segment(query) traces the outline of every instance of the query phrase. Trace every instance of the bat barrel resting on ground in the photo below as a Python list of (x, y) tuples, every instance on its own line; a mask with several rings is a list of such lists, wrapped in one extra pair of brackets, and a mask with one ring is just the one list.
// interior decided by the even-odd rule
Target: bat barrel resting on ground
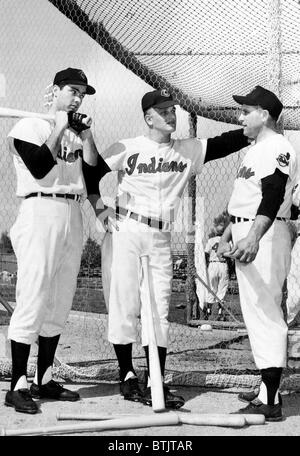
[(141, 261), (143, 274), (143, 278), (145, 285), (146, 292), (145, 295), (146, 299), (145, 303), (147, 319), (148, 348), (149, 358), (149, 363), (151, 390), (152, 408), (154, 412), (161, 412), (165, 410), (165, 405), (162, 378), (159, 357), (154, 324), (154, 319), (153, 298), (150, 284), (149, 263), (149, 257), (146, 255), (141, 255)]

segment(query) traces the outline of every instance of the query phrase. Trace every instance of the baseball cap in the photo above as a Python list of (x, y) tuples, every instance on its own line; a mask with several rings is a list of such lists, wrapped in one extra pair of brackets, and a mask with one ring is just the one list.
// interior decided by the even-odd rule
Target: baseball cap
[(180, 104), (174, 100), (170, 94), (166, 89), (159, 89), (161, 90), (157, 90), (146, 93), (143, 97), (141, 102), (142, 108), (144, 112), (150, 108), (155, 107), (162, 108)]
[(239, 104), (244, 104), (250, 106), (259, 106), (264, 109), (268, 110), (269, 114), (275, 119), (277, 120), (283, 108), (283, 105), (276, 95), (272, 92), (266, 89), (259, 85), (257, 85), (251, 92), (244, 96), (233, 95), (233, 99)]
[(53, 84), (55, 85), (59, 85), (63, 83), (66, 84), (73, 84), (82, 85), (86, 87), (86, 94), (90, 95), (95, 94), (96, 91), (92, 86), (88, 85), (88, 81), (86, 76), (84, 72), (81, 69), (71, 68), (70, 67), (57, 73), (56, 74), (54, 78)]

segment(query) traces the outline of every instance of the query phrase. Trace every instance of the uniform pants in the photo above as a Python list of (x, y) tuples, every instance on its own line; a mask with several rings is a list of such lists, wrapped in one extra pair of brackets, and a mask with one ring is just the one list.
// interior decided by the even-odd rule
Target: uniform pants
[[(211, 288), (221, 301), (223, 300), (226, 294), (228, 287), (229, 283), (229, 279), (228, 268), (227, 263), (221, 262), (210, 262), (208, 268), (209, 284)], [(215, 302), (215, 298), (212, 294), (208, 292), (206, 301), (211, 304)]]
[[(287, 337), (288, 329), (284, 319), (281, 306), (283, 285), (289, 271), (290, 265), (291, 240), (288, 228), (285, 222), (275, 220), (269, 229), (260, 240), (258, 254), (252, 263), (247, 264), (236, 261), (236, 271), (239, 288), (240, 301), (243, 315), (249, 338), (252, 351), (257, 368), (262, 369), (273, 367), (285, 367), (287, 359)], [(232, 237), (234, 243), (246, 236), (253, 222), (243, 222), (232, 225)]]
[(300, 236), (298, 236), (292, 250), (291, 261), (291, 266), (289, 274), (287, 278), (287, 299), (286, 303), (287, 309), (287, 321), (288, 323), (292, 322), (297, 315), (300, 309)]
[(126, 218), (118, 221), (119, 231), (107, 232), (102, 243), (102, 274), (104, 295), (108, 309), (108, 340), (114, 344), (127, 344), (137, 341), (137, 322), (140, 315), (142, 328), (141, 337), (143, 346), (148, 345), (146, 312), (143, 304), (146, 292), (142, 276), (141, 261), (140, 256), (144, 254), (149, 255), (149, 281), (152, 291), (153, 301), (154, 324), (158, 346), (167, 347), (169, 326), (168, 317), (171, 292), (172, 270), (171, 248), (170, 244), (171, 236), (170, 232), (164, 232), (131, 219)]
[(76, 290), (77, 278), (80, 266), (83, 240), (82, 216), (79, 202), (67, 199), (33, 197), (24, 200), (21, 205), (18, 216), (10, 232), (12, 244), (16, 255), (18, 268), (16, 290), (16, 307), (11, 318), (8, 334), (9, 338), (21, 343), (32, 344), (38, 336), (51, 337), (61, 334), (71, 308), (74, 295)]

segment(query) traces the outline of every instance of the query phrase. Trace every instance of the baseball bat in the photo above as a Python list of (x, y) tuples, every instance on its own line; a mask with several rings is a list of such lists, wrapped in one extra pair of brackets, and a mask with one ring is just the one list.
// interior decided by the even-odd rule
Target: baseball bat
[(246, 421), (243, 415), (238, 414), (234, 415), (227, 414), (206, 414), (186, 413), (182, 413), (179, 415), (179, 419), (182, 424), (198, 425), (203, 426), (214, 426), (233, 427), (237, 427), (237, 428), (245, 426)]
[(240, 323), (240, 321), (236, 319), (236, 317), (226, 308), (222, 302), (214, 292), (202, 278), (196, 273), (195, 272), (195, 276), (202, 284), (213, 296), (219, 304), (223, 310), (225, 310), (233, 319), (235, 321), (239, 323)]
[(1, 432), (1, 436), (12, 436), (35, 435), (50, 435), (65, 434), (87, 432), (93, 432), (118, 429), (130, 429), (150, 427), (161, 426), (168, 426), (177, 425), (179, 421), (178, 415), (174, 412), (168, 412), (168, 413), (140, 416), (127, 417), (126, 419), (121, 418), (103, 421), (98, 421), (86, 423), (75, 423), (59, 426), (52, 426), (18, 429), (7, 429), (3, 428)]
[(265, 424), (265, 416), (262, 414), (243, 414), (241, 415), (245, 418), (247, 426), (248, 425), (261, 425)]
[(54, 120), (54, 116), (49, 114), (43, 113), (38, 113), (27, 111), (9, 108), (4, 107), (0, 107), (0, 117), (7, 118), (38, 118), (48, 120)]
[(147, 320), (148, 346), (149, 356), (150, 383), (151, 387), (152, 408), (154, 412), (160, 412), (165, 410), (165, 405), (162, 378), (155, 331), (152, 303), (152, 294), (149, 282), (149, 257), (146, 255), (142, 255), (141, 258), (142, 267), (146, 290), (146, 303), (145, 301)]
[[(265, 419), (264, 415), (239, 414), (240, 415), (218, 414), (206, 414), (184, 413), (178, 413), (179, 422), (183, 424), (202, 425), (229, 426), (238, 427), (242, 425), (261, 425), (265, 423)], [(95, 413), (81, 414), (71, 413), (58, 413), (56, 416), (58, 420), (102, 420), (132, 417), (136, 415), (125, 414), (109, 415)], [(239, 419), (242, 415), (243, 419)]]
[(11, 306), (0, 294), (0, 302), (2, 305), (7, 311), (10, 316), (12, 315), (14, 309)]

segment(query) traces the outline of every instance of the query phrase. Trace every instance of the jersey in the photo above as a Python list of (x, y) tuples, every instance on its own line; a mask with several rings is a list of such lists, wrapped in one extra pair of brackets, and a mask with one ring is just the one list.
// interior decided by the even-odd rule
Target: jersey
[(17, 176), (17, 183), (16, 196), (23, 197), (33, 192), (56, 193), (70, 193), (82, 195), (86, 193), (84, 180), (82, 172), (82, 152), (83, 146), (80, 137), (70, 130), (66, 128), (61, 143), (61, 149), (58, 154), (56, 160), (56, 164), (44, 178), (40, 179), (35, 179), (26, 166), (13, 145), (13, 138), (18, 139), (40, 146), (45, 143), (51, 134), (53, 128), (49, 121), (33, 118), (26, 118), (19, 121), (12, 129), (7, 136), (10, 138), (10, 148), (13, 154), (13, 160)]
[(125, 146), (122, 152), (107, 157), (103, 156), (107, 164), (111, 169), (120, 171), (117, 199), (119, 205), (127, 209), (145, 216), (167, 221), (174, 221), (183, 191), (191, 175), (200, 173), (205, 159), (207, 141), (203, 139), (199, 140), (172, 140), (167, 143), (159, 144), (144, 135), (139, 137), (118, 141)]
[(228, 206), (228, 212), (234, 216), (254, 219), (262, 199), (262, 192), (261, 179), (274, 174), (275, 170), (278, 169), (284, 174), (288, 175), (284, 198), (277, 215), (279, 217), (289, 218), (291, 213), (292, 192), (295, 182), (297, 171), (297, 165), (296, 154), (292, 146), (286, 138), (282, 135), (274, 132), (266, 138), (260, 141), (249, 148), (239, 168), (234, 184), (234, 188)]
[(210, 262), (217, 261), (219, 262), (220, 260), (217, 255), (217, 251), (221, 237), (222, 236), (215, 236), (210, 238), (209, 238), (206, 244), (205, 249), (205, 253), (209, 254), (209, 260)]

